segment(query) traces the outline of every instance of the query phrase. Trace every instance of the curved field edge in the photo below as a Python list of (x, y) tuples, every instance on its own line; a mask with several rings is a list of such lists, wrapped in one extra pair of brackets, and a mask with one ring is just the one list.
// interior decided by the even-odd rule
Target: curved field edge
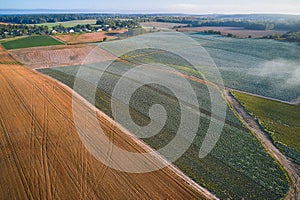
[[(72, 101), (74, 97), (71, 90), (50, 78), (40, 74), (22, 66), (12, 65), (0, 65), (0, 97), (1, 101), (0, 108), (0, 141), (1, 147), (0, 156), (1, 176), (0, 199), (69, 199), (88, 198), (97, 199), (102, 198), (113, 199), (124, 198), (131, 199), (152, 198), (163, 199), (167, 198), (174, 199), (195, 199), (212, 198), (212, 196), (202, 193), (180, 176), (174, 169), (166, 168), (155, 172), (144, 174), (131, 174), (110, 169), (94, 158), (86, 149), (79, 137), (73, 119), (73, 112), (84, 113), (83, 119), (93, 112), (92, 108), (82, 101), (79, 97), (74, 99), (79, 103), (80, 110), (72, 110)], [(102, 126), (105, 134), (112, 140), (130, 151), (144, 152), (145, 148), (134, 139), (117, 128), (106, 116), (98, 112), (99, 122)], [(99, 134), (98, 125), (87, 124), (87, 130), (80, 130), (88, 133), (91, 137)]]
[(231, 91), (232, 95), (238, 100), (248, 113), (256, 119), (260, 125), (269, 135), (271, 139), (277, 148), (296, 163), (300, 165), (300, 105), (292, 105), (274, 101), (236, 91)]
[[(260, 199), (266, 196), (278, 199), (284, 196), (288, 189), (288, 185), (286, 177), (283, 172), (277, 164), (265, 151), (260, 145), (256, 138), (247, 132), (245, 132), (230, 126), (226, 126), (223, 136), (214, 151), (206, 158), (201, 160), (197, 157), (199, 148), (201, 144), (201, 135), (181, 159), (174, 163), (186, 174), (198, 183), (216, 194), (219, 198), (237, 198)], [(286, 189), (283, 189), (281, 195), (276, 197), (274, 196), (274, 191), (270, 193), (257, 182), (253, 181), (248, 169), (244, 163), (247, 162), (249, 155), (254, 154), (256, 151), (261, 152), (264, 159), (267, 157), (272, 160), (273, 167), (267, 167), (265, 178), (270, 178), (274, 171), (272, 173), (267, 171), (274, 167), (283, 174), (278, 176), (283, 178), (283, 182), (280, 184)], [(72, 88), (73, 86), (74, 77), (79, 67), (69, 67), (54, 69), (43, 69), (37, 70), (57, 79)], [(100, 87), (98, 89), (96, 94), (97, 98), (96, 107), (111, 116), (110, 105), (110, 96), (108, 91)], [(165, 133), (159, 135), (155, 140), (145, 140), (146, 143), (155, 148), (158, 148), (167, 143), (172, 136), (168, 131), (163, 132)], [(140, 114), (141, 110), (135, 109), (133, 113), (138, 116), (133, 118), (138, 119), (146, 120), (144, 114)], [(249, 143), (254, 145), (251, 150), (247, 148), (247, 150), (240, 150), (245, 146), (249, 145)], [(258, 161), (258, 165), (263, 164), (257, 169), (260, 169), (264, 164), (270, 162)], [(108, 77), (111, 76), (108, 80), (113, 79), (116, 74), (109, 74)], [(88, 87), (89, 83), (85, 83), (85, 87)], [(241, 137), (242, 137), (246, 140), (242, 142)], [(162, 99), (168, 99), (167, 95)], [(242, 160), (246, 157), (246, 161)], [(251, 164), (247, 167), (251, 168)], [(242, 184), (244, 188), (240, 188)], [(235, 141), (237, 145), (233, 144)], [(240, 160), (243, 164), (239, 163)]]
[(22, 64), (14, 59), (8, 52), (3, 49), (1, 45), (0, 46), (0, 64), (11, 64), (22, 65)]
[[(228, 101), (228, 100), (226, 96), (226, 90), (230, 90), (229, 96), (230, 95), (231, 95), (235, 98), (232, 93), (232, 89), (226, 88), (224, 93), (223, 97), (226, 102), (226, 103), (231, 111), (236, 117), (240, 122), (240, 123), (245, 125), (243, 119), (242, 121), (241, 117), (234, 108), (234, 105)], [(273, 156), (263, 144), (264, 149), (276, 162), (279, 166), (282, 171), (283, 171), (287, 181), (288, 181), (289, 185), (290, 187), (291, 185), (291, 180), (288, 174), (286, 169), (282, 166), (274, 156), (274, 154)], [(258, 141), (262, 144), (257, 137), (255, 131), (254, 133), (251, 129), (247, 128), (247, 129), (254, 137), (258, 139)], [(288, 195), (288, 192), (287, 192), (282, 199), (286, 199)]]
[(32, 68), (46, 68), (56, 66), (54, 67), (63, 66), (80, 65), (82, 62), (88, 55), (93, 57), (95, 59), (91, 59), (90, 62), (98, 62), (105, 61), (110, 59), (114, 59), (115, 57), (107, 52), (99, 48), (95, 48), (94, 46), (79, 44), (81, 45), (60, 45), (43, 47), (39, 47), (23, 49), (10, 50), (9, 53), (10, 55), (20, 62), (21, 62), (26, 66)]
[(272, 140), (267, 133), (265, 133), (260, 125), (255, 118), (250, 115), (240, 103), (231, 93), (229, 89), (224, 90), (224, 96), (226, 97), (227, 101), (230, 105), (231, 109), (233, 110), (235, 114), (242, 122), (260, 142), (269, 154), (280, 164), (281, 168), (284, 168), (285, 172), (287, 172), (290, 183), (290, 191), (286, 194), (285, 199), (299, 199), (300, 189), (300, 176), (299, 165), (293, 163), (289, 160), (282, 154), (274, 144)]

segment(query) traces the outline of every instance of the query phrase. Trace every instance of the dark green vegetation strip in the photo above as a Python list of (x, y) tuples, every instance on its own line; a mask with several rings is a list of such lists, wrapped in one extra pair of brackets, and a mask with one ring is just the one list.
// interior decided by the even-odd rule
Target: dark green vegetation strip
[(300, 105), (291, 105), (258, 97), (246, 94), (240, 92), (234, 91), (232, 93), (241, 103), (249, 113), (257, 119), (259, 123), (262, 127), (271, 137), (274, 143), (280, 150), (299, 164), (300, 164)]
[(24, 65), (22, 63), (14, 61), (10, 62), (4, 62), (0, 61), (0, 64), (9, 65)]
[(49, 36), (45, 36), (34, 36), (26, 37), (19, 39), (3, 42), (2, 45), (5, 49), (9, 50), (14, 49), (25, 48), (43, 46), (59, 45), (63, 44), (63, 43)]
[[(210, 101), (207, 86), (191, 81), (191, 84), (197, 95), (201, 112), (200, 126), (197, 135), (188, 151), (179, 159), (175, 163), (182, 171), (198, 183), (213, 192), (221, 199), (281, 199), (289, 189), (287, 178), (284, 173), (278, 165), (265, 151), (256, 138), (243, 128), (238, 120), (229, 109), (227, 110), (226, 123), (222, 133), (221, 137), (213, 151), (205, 159), (198, 159), (199, 151), (210, 122), (210, 118), (216, 116), (211, 116), (210, 111)], [(178, 101), (168, 89), (153, 84), (144, 86), (138, 89), (131, 98), (130, 105), (130, 110), (131, 116), (136, 123), (140, 125), (147, 125), (150, 119), (148, 113), (151, 106), (155, 104), (160, 104), (166, 109), (168, 116), (166, 124), (162, 131), (155, 136), (143, 140), (154, 149), (158, 149), (169, 143), (175, 136), (180, 120), (180, 110)], [(109, 68), (101, 78), (96, 91), (96, 107), (105, 112), (107, 115), (112, 116), (111, 101), (122, 104), (119, 100), (111, 97), (113, 89), (120, 78), (124, 73), (134, 66), (116, 61)], [(174, 66), (181, 71), (189, 74), (194, 72), (188, 64), (177, 59), (172, 54), (160, 52), (157, 56), (152, 50), (139, 50), (139, 52), (133, 52), (128, 57), (128, 63), (132, 63), (141, 64), (143, 61), (163, 63), (170, 66)], [(73, 88), (75, 77), (78, 71), (79, 67), (73, 66), (53, 69), (40, 69), (39, 71), (52, 77), (60, 81)], [(85, 68), (86, 78), (77, 80), (83, 84), (76, 91), (89, 101), (94, 100), (89, 96), (84, 96), (84, 91), (94, 87), (88, 80), (92, 81), (88, 75), (101, 68), (101, 63)], [(195, 117), (195, 112), (190, 111), (190, 117)], [(133, 57), (133, 54), (145, 56), (139, 57)], [(127, 128), (134, 133), (136, 132), (123, 124)]]

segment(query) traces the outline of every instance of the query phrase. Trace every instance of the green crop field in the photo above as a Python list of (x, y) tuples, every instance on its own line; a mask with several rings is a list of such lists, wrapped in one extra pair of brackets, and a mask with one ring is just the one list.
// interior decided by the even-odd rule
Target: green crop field
[(44, 46), (59, 45), (63, 44), (63, 43), (49, 36), (45, 36), (35, 36), (23, 37), (19, 39), (7, 41), (3, 42), (2, 45), (5, 49), (9, 50), (14, 49), (26, 48), (33, 47)]
[[(228, 108), (227, 111), (225, 125), (220, 138), (217, 144), (211, 153), (203, 159), (199, 159), (198, 155), (211, 118), (217, 116), (212, 116), (210, 112), (211, 101), (209, 97), (208, 86), (196, 82), (190, 81), (190, 83), (196, 93), (199, 102), (200, 112), (200, 126), (198, 130), (197, 135), (188, 151), (174, 163), (179, 168), (186, 174), (198, 183), (211, 191), (222, 199), (265, 199), (266, 196), (270, 199), (281, 199), (287, 192), (289, 187), (286, 175), (281, 168), (264, 149), (256, 138), (245, 129), (239, 121)], [(120, 105), (124, 104), (118, 99), (112, 98), (113, 89), (124, 73), (131, 69), (137, 64), (141, 64), (144, 62), (157, 62), (166, 64), (184, 73), (189, 74), (202, 75), (196, 73), (186, 62), (176, 59), (175, 55), (165, 52), (160, 52), (156, 55), (154, 49), (146, 49), (128, 53), (123, 57), (127, 62), (114, 61), (105, 72), (97, 85), (94, 85), (93, 74), (95, 74), (95, 70), (103, 70), (104, 63), (98, 63), (84, 67), (84, 77), (76, 80), (82, 83), (81, 88), (76, 88), (76, 91), (89, 101), (93, 101), (92, 97), (88, 95), (84, 92), (97, 86), (95, 106), (111, 117), (112, 117), (111, 101)], [(131, 116), (135, 123), (142, 126), (149, 124), (149, 109), (152, 105), (159, 104), (163, 106), (166, 110), (168, 118), (166, 124), (159, 134), (143, 140), (153, 148), (158, 149), (169, 143), (174, 137), (180, 121), (180, 109), (185, 109), (189, 113), (189, 117), (194, 118), (199, 114), (190, 108), (179, 108), (178, 101), (170, 91), (163, 87), (158, 86), (154, 84), (140, 87), (131, 98), (129, 105)], [(48, 69), (39, 69), (39, 71), (52, 77), (60, 81), (73, 88), (76, 75), (80, 67), (78, 66), (72, 66), (70, 67), (64, 67)], [(182, 92), (186, 92), (184, 87), (172, 79), (171, 84), (173, 84)], [(131, 130), (125, 121), (122, 125), (136, 135), (138, 130)], [(168, 75), (163, 78), (168, 81)]]
[(283, 151), (286, 155), (290, 157), (300, 164), (300, 105), (292, 105), (274, 101), (242, 93), (233, 90), (232, 94), (238, 99), (248, 112), (256, 118), (262, 127), (271, 137), (278, 148)]
[(67, 28), (72, 27), (79, 25), (84, 25), (89, 24), (94, 25), (96, 24), (96, 20), (76, 20), (72, 21), (60, 22), (51, 23), (35, 24), (39, 26), (45, 25), (43, 26), (48, 26), (50, 28), (54, 28), (52, 27), (57, 26), (61, 25)]
[(16, 37), (8, 38), (0, 40), (0, 44), (4, 43), (5, 42), (11, 41), (23, 38), (27, 37), (25, 36), (18, 36)]
[(238, 39), (200, 33), (189, 33), (188, 36), (190, 36), (202, 45), (210, 55), (216, 64), (223, 78), (224, 83), (227, 87), (260, 95), (287, 101), (291, 101), (298, 98), (300, 95), (300, 84), (297, 70), (299, 70), (298, 64), (300, 61), (300, 46), (296, 44), (271, 40), (259, 39)]

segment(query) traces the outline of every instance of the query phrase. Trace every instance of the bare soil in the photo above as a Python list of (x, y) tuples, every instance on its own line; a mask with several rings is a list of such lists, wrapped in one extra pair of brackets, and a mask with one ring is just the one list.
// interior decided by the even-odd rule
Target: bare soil
[(16, 62), (13, 58), (8, 52), (4, 50), (2, 46), (0, 44), (0, 64), (12, 64)]
[(82, 64), (85, 59), (89, 54), (89, 60), (85, 62), (87, 64), (106, 61), (106, 60), (110, 60), (115, 58), (115, 56), (100, 48), (94, 46), (84, 45), (65, 45), (61, 46), (41, 47), (34, 48), (30, 48), (14, 50), (8, 52), (17, 60), (22, 63), (31, 68), (47, 68), (63, 66), (67, 66), (78, 65)]
[(91, 33), (75, 34), (62, 34), (54, 36), (57, 39), (67, 44), (78, 44), (87, 43), (102, 42), (105, 37), (109, 40), (116, 39), (115, 34), (119, 34), (128, 31), (127, 29), (124, 29), (120, 30), (116, 30), (109, 32), (95, 32)]
[[(171, 166), (158, 171), (144, 174), (131, 174), (111, 169), (95, 159), (87, 150), (81, 141), (74, 123), (73, 112), (80, 112), (83, 119), (89, 117), (89, 113), (93, 113), (96, 108), (92, 108), (79, 98), (74, 97), (81, 110), (72, 111), (72, 91), (61, 84), (26, 67), (15, 65), (0, 65), (0, 169), (1, 178), (0, 191), (0, 199), (205, 199), (214, 199), (206, 190), (194, 185), (192, 181), (177, 171)], [(125, 133), (105, 115), (97, 111), (98, 119), (107, 137), (117, 145), (134, 152), (144, 152), (148, 151), (139, 141)], [(83, 132), (89, 136), (96, 137), (98, 124), (87, 123)], [(113, 149), (103, 153), (109, 154)]]

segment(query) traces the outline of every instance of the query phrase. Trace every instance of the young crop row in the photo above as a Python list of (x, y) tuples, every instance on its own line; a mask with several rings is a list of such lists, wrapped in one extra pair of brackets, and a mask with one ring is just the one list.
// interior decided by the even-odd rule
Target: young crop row
[(298, 98), (300, 94), (298, 77), (296, 76), (298, 63), (300, 62), (300, 46), (296, 44), (280, 42), (271, 40), (261, 39), (254, 40), (252, 39), (239, 39), (208, 35), (204, 35), (200, 33), (190, 33), (189, 35), (205, 48), (212, 58), (221, 72), (224, 82), (227, 87), (249, 92), (256, 94), (278, 99), (288, 101)]
[(24, 37), (19, 39), (7, 41), (2, 43), (3, 47), (8, 50), (15, 49), (25, 48), (42, 46), (59, 45), (63, 44), (63, 43), (49, 36), (31, 36), (27, 37)]
[[(226, 121), (221, 137), (213, 151), (205, 159), (198, 159), (199, 151), (212, 116), (209, 114), (211, 102), (209, 98), (207, 86), (197, 83), (191, 81), (191, 84), (196, 92), (201, 112), (200, 119), (200, 124), (197, 135), (188, 151), (179, 159), (175, 163), (181, 170), (198, 183), (204, 186), (222, 199), (228, 198), (239, 199), (262, 199), (267, 196), (273, 199), (279, 199), (288, 191), (288, 183), (283, 172), (271, 157), (267, 154), (259, 143), (250, 133), (245, 130), (234, 116), (228, 108), (227, 112)], [(166, 124), (159, 134), (143, 140), (153, 148), (158, 149), (169, 143), (174, 137), (177, 131), (180, 120), (180, 112), (182, 108), (189, 112), (189, 118), (197, 117), (197, 111), (178, 107), (178, 101), (171, 92), (165, 88), (154, 84), (150, 84), (139, 88), (134, 94), (130, 101), (130, 113), (133, 120), (140, 125), (147, 125), (150, 119), (148, 115), (150, 107), (155, 104), (160, 104), (166, 109), (168, 118)], [(97, 86), (96, 95), (96, 106), (107, 114), (112, 117), (111, 102), (113, 101), (122, 107), (123, 102), (118, 99), (112, 98), (112, 92), (116, 84), (125, 72), (134, 67), (119, 61), (115, 61), (107, 70), (101, 78)], [(40, 71), (57, 79), (72, 88), (74, 83), (74, 79), (78, 71), (79, 67), (74, 66), (55, 69), (41, 69)], [(103, 64), (99, 63), (92, 66), (84, 68), (82, 80), (76, 80), (82, 83), (82, 88), (77, 88), (78, 92), (86, 99), (92, 101), (91, 96), (85, 96), (84, 90), (94, 87), (92, 77), (95, 70), (103, 70)], [(137, 52), (127, 55), (128, 61), (142, 64), (145, 60), (153, 62), (159, 58), (152, 50)], [(170, 55), (163, 55), (159, 61), (171, 65), (173, 64), (177, 66), (180, 60), (176, 60)], [(176, 86), (184, 93), (185, 88), (181, 88), (180, 84), (175, 81), (171, 83)], [(190, 67), (185, 63), (179, 63), (184, 67)], [(144, 58), (137, 55), (146, 54)], [(123, 126), (130, 129), (124, 122)], [(168, 75), (164, 78), (168, 81)], [(130, 130), (134, 133), (137, 130)], [(188, 138), (181, 138), (184, 140)]]
[(250, 113), (256, 118), (262, 127), (271, 137), (275, 145), (286, 155), (291, 158), (298, 164), (300, 160), (300, 125), (299, 121), (300, 117), (300, 105), (291, 105), (262, 98), (253, 96), (235, 91), (231, 92), (241, 103), (246, 109)]

